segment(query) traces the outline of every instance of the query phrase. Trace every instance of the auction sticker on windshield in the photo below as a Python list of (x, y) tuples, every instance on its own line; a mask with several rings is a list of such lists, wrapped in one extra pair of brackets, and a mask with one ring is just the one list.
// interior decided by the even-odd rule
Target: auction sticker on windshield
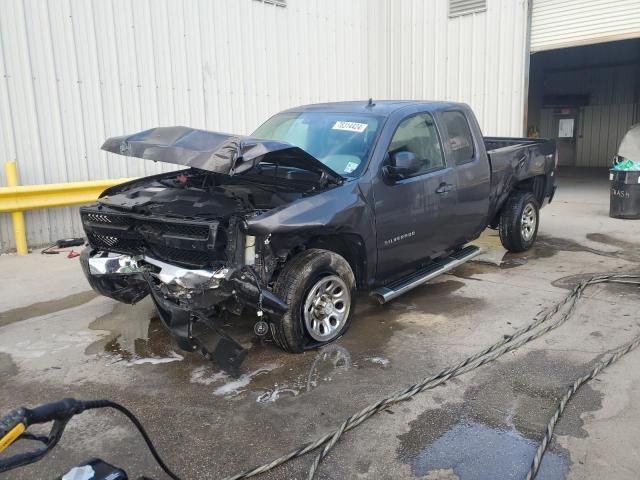
[(358, 163), (354, 162), (348, 162), (344, 169), (344, 173), (351, 173), (357, 169), (358, 165)]
[(345, 121), (337, 121), (331, 129), (338, 130), (349, 131), (354, 132), (361, 133), (367, 128), (368, 124), (364, 123), (351, 122)]

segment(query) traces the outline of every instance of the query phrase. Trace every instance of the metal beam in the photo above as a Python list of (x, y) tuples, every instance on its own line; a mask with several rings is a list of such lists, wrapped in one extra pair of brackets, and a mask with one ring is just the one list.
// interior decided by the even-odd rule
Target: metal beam
[(9, 161), (5, 165), (8, 187), (0, 187), (0, 213), (11, 213), (12, 215), (14, 237), (18, 255), (24, 255), (28, 254), (24, 216), (23, 212), (27, 210), (68, 206), (84, 204), (94, 202), (103, 191), (112, 186), (132, 180), (127, 178), (81, 182), (23, 186), (19, 186), (16, 161)]

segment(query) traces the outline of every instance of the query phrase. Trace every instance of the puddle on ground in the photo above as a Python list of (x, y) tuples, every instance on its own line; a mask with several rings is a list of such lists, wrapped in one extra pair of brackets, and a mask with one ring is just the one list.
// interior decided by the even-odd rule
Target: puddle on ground
[(366, 357), (363, 359), (367, 362), (370, 362), (374, 364), (380, 365), (385, 367), (390, 365), (390, 361), (388, 358), (382, 357)]
[[(588, 280), (594, 276), (590, 273), (588, 274), (579, 274), (562, 277), (551, 282), (552, 285), (556, 287), (570, 290), (576, 287), (580, 283)], [(601, 283), (597, 285), (602, 285)]]
[[(357, 311), (356, 315), (359, 323), (380, 319), (395, 320), (399, 316), (405, 313), (414, 313), (422, 316), (426, 314), (437, 316), (442, 315), (454, 317), (467, 311), (481, 308), (485, 304), (484, 299), (462, 295), (456, 292), (465, 286), (465, 283), (457, 280), (445, 280), (441, 281), (428, 282), (406, 293), (387, 304), (379, 305), (370, 302)], [(407, 327), (396, 322), (396, 328), (401, 329)]]
[[(384, 305), (374, 304), (370, 299), (363, 297), (358, 299), (358, 305), (352, 325), (346, 335), (337, 342), (326, 346), (319, 350), (306, 352), (303, 356), (288, 356), (286, 367), (290, 370), (280, 377), (278, 383), (257, 382), (251, 386), (252, 390), (258, 391), (258, 402), (274, 402), (283, 398), (299, 396), (346, 375), (356, 375), (361, 369), (372, 369), (385, 370), (393, 367), (393, 360), (389, 354), (387, 345), (391, 338), (398, 333), (409, 335), (416, 330), (414, 324), (434, 323), (445, 320), (450, 316), (457, 316), (481, 308), (484, 301), (478, 298), (465, 296), (457, 293), (465, 284), (455, 279), (426, 284), (411, 291), (396, 300)], [(252, 351), (249, 356), (259, 353)]]
[[(290, 372), (280, 372), (281, 381), (274, 383), (268, 374), (284, 365), (277, 362), (264, 364), (258, 368), (246, 372), (234, 379), (213, 365), (203, 365), (192, 370), (190, 382), (213, 387), (212, 393), (217, 396), (234, 397), (248, 391), (255, 392), (257, 403), (272, 403), (282, 398), (289, 397), (295, 397), (315, 389), (322, 383), (329, 382), (336, 376), (348, 371), (353, 367), (350, 353), (347, 349), (336, 344), (330, 344), (316, 352), (310, 366), (306, 367), (303, 374), (298, 373), (300, 367), (296, 368), (293, 362), (301, 357), (288, 357), (292, 362), (287, 364)], [(375, 357), (375, 363), (388, 362), (385, 357)]]
[[(585, 236), (588, 240), (620, 248), (618, 251), (605, 251), (590, 247), (568, 239), (539, 235), (533, 247), (525, 252), (517, 253), (506, 252), (498, 261), (494, 261), (477, 258), (460, 266), (453, 270), (452, 274), (460, 278), (471, 279), (476, 274), (481, 274), (496, 268), (503, 269), (516, 268), (526, 264), (533, 259), (549, 258), (555, 256), (559, 251), (574, 252), (585, 252), (600, 256), (625, 260), (631, 262), (640, 262), (640, 246), (605, 234), (595, 233), (590, 233)], [(493, 236), (486, 237), (493, 240), (499, 237)], [(493, 244), (491, 243), (489, 249), (493, 249)]]
[[(514, 430), (493, 428), (473, 422), (456, 424), (431, 444), (417, 453), (411, 461), (411, 470), (416, 477), (437, 478), (458, 478), (462, 480), (481, 479), (522, 479), (527, 474), (538, 444), (524, 437)], [(537, 478), (541, 480), (565, 478), (569, 468), (569, 463), (565, 457), (553, 451), (547, 451), (543, 459)]]
[[(527, 437), (537, 439), (542, 437), (541, 426), (547, 424), (549, 417), (557, 406), (557, 402), (576, 379), (588, 372), (595, 362), (595, 357), (587, 364), (570, 362), (565, 353), (550, 354), (543, 350), (529, 352), (516, 360), (495, 362), (490, 368), (480, 370), (473, 385), (468, 388), (464, 395), (464, 403), (473, 413), (474, 419), (480, 423), (499, 427), (506, 424), (513, 427)], [(556, 430), (556, 434), (583, 438), (588, 436), (581, 415), (587, 412), (593, 412), (601, 409), (603, 394), (586, 383), (568, 405)]]
[(70, 295), (60, 299), (36, 303), (25, 307), (16, 308), (8, 311), (0, 312), (0, 327), (28, 319), (76, 307), (84, 304), (92, 300), (98, 296), (93, 290)]
[(390, 367), (390, 360), (382, 356), (365, 356), (357, 363), (353, 361), (352, 356), (346, 348), (336, 344), (330, 344), (318, 351), (307, 371), (303, 374), (297, 374), (288, 381), (274, 384), (272, 388), (266, 388), (257, 398), (257, 403), (272, 403), (284, 397), (295, 397), (313, 390), (322, 384), (331, 382), (335, 378), (347, 373), (354, 369), (360, 369), (370, 367), (374, 367), (386, 369)]
[(85, 353), (89, 355), (106, 355), (115, 362), (122, 362), (128, 365), (151, 364), (167, 363), (182, 360), (183, 356), (171, 336), (164, 327), (157, 316), (154, 305), (148, 298), (135, 305), (115, 303), (112, 311), (94, 320), (88, 327), (93, 330), (101, 330), (111, 332), (103, 338), (93, 343), (86, 348)]
[(18, 369), (12, 358), (10, 354), (4, 352), (0, 352), (0, 380), (6, 380), (11, 377), (16, 375), (18, 373)]
[(587, 239), (591, 241), (617, 247), (630, 252), (634, 253), (640, 257), (640, 245), (637, 243), (631, 242), (611, 236), (606, 234), (600, 233), (588, 233), (586, 236)]
[[(280, 361), (285, 365), (279, 370), (275, 380), (273, 374), (250, 378), (250, 385), (243, 386), (241, 392), (231, 391), (232, 396), (245, 391), (254, 392), (257, 402), (268, 403), (302, 395), (331, 382), (352, 378), (364, 369), (386, 370), (393, 368), (393, 357), (388, 350), (388, 342), (397, 334), (412, 336), (412, 332), (422, 331), (424, 326), (446, 321), (448, 317), (468, 313), (482, 307), (483, 300), (456, 293), (466, 284), (456, 280), (447, 280), (423, 285), (385, 305), (378, 305), (366, 297), (360, 297), (353, 323), (347, 334), (336, 342), (319, 349), (295, 355), (286, 355), (286, 360), (282, 362), (282, 353), (274, 347), (261, 346), (252, 348), (247, 359), (247, 369), (251, 371), (261, 365)], [(216, 376), (218, 382), (213, 388), (220, 386), (224, 379)], [(217, 374), (215, 370), (210, 370), (208, 378)], [(198, 372), (196, 382), (200, 377)]]
[[(461, 403), (445, 404), (438, 408), (425, 411), (409, 424), (410, 430), (399, 436), (398, 458), (411, 466), (415, 476), (427, 475), (433, 470), (451, 470), (462, 479), (491, 478), (523, 478), (528, 470), (535, 451), (544, 434), (544, 428), (557, 406), (557, 402), (576, 378), (584, 374), (591, 368), (590, 364), (574, 364), (559, 356), (551, 355), (544, 351), (533, 351), (515, 360), (495, 362), (490, 368), (479, 370), (473, 384), (465, 392)], [(586, 383), (568, 405), (556, 429), (555, 435), (570, 436), (582, 438), (588, 437), (582, 417), (602, 408), (602, 394)], [(569, 453), (552, 441), (551, 448), (545, 456), (539, 478), (564, 478), (571, 464)]]
[(615, 251), (604, 251), (581, 244), (573, 240), (553, 237), (539, 236), (531, 250), (517, 254), (507, 253), (505, 257), (509, 256), (514, 257), (546, 258), (554, 256), (558, 251), (579, 252), (585, 252), (600, 256), (611, 258), (616, 258), (632, 262), (640, 262), (640, 247), (604, 234), (594, 233), (590, 233), (585, 236), (589, 240), (608, 245), (621, 248), (621, 250)]
[[(191, 383), (210, 386), (213, 395), (231, 398), (250, 392), (254, 395), (257, 403), (273, 403), (286, 398), (296, 397), (312, 391), (324, 384), (328, 384), (344, 375), (365, 368), (390, 369), (391, 360), (383, 356), (360, 356), (357, 364), (348, 349), (338, 344), (334, 343), (317, 350), (298, 355), (287, 355), (285, 363), (276, 361), (268, 362), (253, 359), (250, 364), (261, 365), (254, 369), (246, 366), (246, 371), (237, 378), (233, 378), (212, 364), (198, 366), (191, 371)], [(277, 370), (276, 382), (271, 373)], [(277, 358), (282, 358), (282, 352)]]
[[(259, 403), (270, 403), (302, 395), (328, 383), (354, 375), (361, 369), (387, 370), (393, 367), (393, 361), (387, 350), (387, 343), (398, 333), (409, 328), (407, 335), (416, 330), (415, 324), (433, 324), (445, 321), (451, 315), (464, 314), (482, 307), (483, 300), (462, 295), (458, 292), (466, 284), (457, 280), (446, 280), (423, 285), (397, 300), (381, 306), (364, 296), (358, 299), (358, 304), (351, 328), (341, 340), (317, 350), (311, 350), (301, 354), (286, 354), (276, 347), (270, 339), (257, 339), (252, 330), (255, 317), (249, 314), (239, 317), (229, 316), (225, 330), (237, 341), (249, 349), (249, 354), (241, 369), (241, 375), (236, 378), (229, 376), (217, 366), (196, 355), (190, 355), (181, 368), (192, 383), (210, 387), (212, 395), (233, 398), (250, 392)], [(89, 355), (104, 355), (113, 363), (128, 365), (173, 362), (187, 357), (177, 346), (173, 338), (158, 319), (153, 303), (146, 299), (134, 306), (114, 302), (113, 310), (92, 322), (88, 328), (108, 332), (104, 337), (88, 346), (84, 352)]]
[[(604, 290), (609, 298), (613, 301), (620, 297), (624, 297), (630, 300), (640, 300), (640, 288), (636, 285), (609, 283), (601, 283), (589, 288), (595, 289), (599, 288)], [(559, 288), (570, 290), (580, 283), (588, 280), (593, 277), (593, 274), (578, 274), (560, 278), (552, 282), (552, 285)]]
[(532, 249), (534, 255), (543, 258), (552, 256), (559, 251), (582, 252), (591, 253), (600, 256), (623, 259), (632, 262), (640, 262), (640, 252), (637, 247), (634, 249), (629, 249), (627, 243), (613, 238), (603, 234), (591, 233), (586, 235), (587, 239), (612, 246), (620, 247), (625, 245), (622, 250), (614, 251), (604, 251), (581, 244), (573, 240), (553, 237), (540, 236)]
[[(273, 402), (286, 397), (293, 397), (312, 390), (354, 368), (370, 368), (385, 369), (390, 367), (390, 361), (383, 353), (383, 347), (394, 334), (404, 328), (393, 317), (420, 308), (409, 303), (395, 303), (382, 308), (365, 301), (359, 309), (350, 333), (339, 342), (349, 337), (360, 364), (355, 366), (348, 348), (335, 343), (318, 350), (312, 350), (302, 354), (285, 354), (269, 340), (257, 340), (251, 328), (256, 318), (252, 316), (230, 317), (225, 330), (250, 350), (239, 377), (233, 378), (214, 364), (197, 355), (190, 355), (185, 367), (192, 383), (211, 387), (212, 395), (232, 398), (246, 392), (253, 392), (260, 403)], [(182, 360), (186, 354), (176, 345), (174, 340), (158, 318), (153, 303), (146, 299), (135, 305), (114, 303), (112, 311), (96, 319), (89, 325), (89, 329), (109, 332), (104, 337), (94, 342), (85, 349), (85, 354), (105, 356), (112, 363), (130, 365), (167, 363)], [(434, 288), (433, 294), (454, 289), (449, 286)], [(271, 372), (279, 369), (278, 375), (274, 377)], [(280, 368), (286, 364), (287, 370)]]
[(499, 268), (498, 264), (487, 261), (474, 259), (463, 264), (448, 272), (451, 275), (455, 277), (467, 280), (481, 280), (475, 276), (494, 271)]
[(218, 368), (207, 365), (197, 367), (191, 371), (191, 382), (208, 386), (212, 385), (215, 387), (212, 393), (217, 396), (234, 397), (247, 390), (248, 386), (255, 378), (268, 373), (282, 366), (281, 364), (267, 364), (255, 370), (246, 372), (242, 374), (237, 378), (233, 378)]

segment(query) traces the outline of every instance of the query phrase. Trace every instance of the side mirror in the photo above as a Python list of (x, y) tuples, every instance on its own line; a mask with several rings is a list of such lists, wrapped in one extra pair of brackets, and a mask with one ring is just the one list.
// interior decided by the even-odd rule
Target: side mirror
[(412, 151), (398, 151), (390, 155), (389, 158), (388, 164), (384, 166), (383, 171), (385, 175), (392, 180), (396, 180), (408, 177), (418, 172), (420, 167), (417, 156)]

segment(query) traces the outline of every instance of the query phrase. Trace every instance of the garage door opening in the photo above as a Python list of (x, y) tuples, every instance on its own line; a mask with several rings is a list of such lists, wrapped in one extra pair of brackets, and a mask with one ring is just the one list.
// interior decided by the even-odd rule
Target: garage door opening
[(532, 54), (530, 61), (527, 132), (530, 137), (556, 138), (560, 165), (565, 166), (601, 168), (610, 167), (619, 142), (631, 125), (640, 122), (640, 38), (576, 47), (550, 50)]

